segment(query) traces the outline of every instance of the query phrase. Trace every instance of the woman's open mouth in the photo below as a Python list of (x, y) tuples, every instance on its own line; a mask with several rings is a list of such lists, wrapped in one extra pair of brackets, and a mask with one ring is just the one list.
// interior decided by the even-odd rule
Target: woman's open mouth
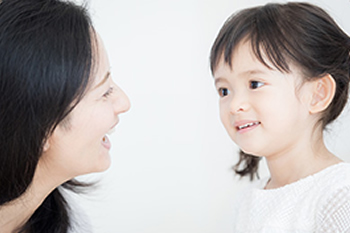
[(108, 150), (110, 150), (111, 146), (111, 143), (108, 137), (107, 136), (106, 134), (102, 139), (102, 145)]

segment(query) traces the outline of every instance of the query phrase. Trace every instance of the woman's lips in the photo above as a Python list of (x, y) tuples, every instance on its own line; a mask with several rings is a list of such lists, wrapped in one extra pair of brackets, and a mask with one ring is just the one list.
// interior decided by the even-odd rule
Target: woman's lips
[[(102, 137), (102, 145), (108, 150), (110, 150), (111, 146), (111, 143), (107, 135), (104, 135), (103, 139)], [(111, 128), (107, 133), (108, 135), (112, 134), (115, 130), (115, 128), (119, 122), (119, 118), (118, 118), (114, 125)]]

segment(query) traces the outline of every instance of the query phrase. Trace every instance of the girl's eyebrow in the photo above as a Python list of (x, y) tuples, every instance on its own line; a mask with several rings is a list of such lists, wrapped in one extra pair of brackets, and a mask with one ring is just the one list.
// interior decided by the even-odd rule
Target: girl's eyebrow
[(240, 73), (240, 76), (244, 76), (248, 75), (249, 77), (249, 75), (262, 74), (266, 74), (266, 72), (262, 70), (257, 69), (254, 69), (250, 70), (244, 71)]
[(220, 77), (219, 78), (215, 78), (215, 85), (220, 82), (226, 81), (225, 80), (225, 79)]
[(109, 78), (111, 73), (109, 72), (111, 71), (108, 71), (102, 81), (96, 85), (93, 89), (96, 89), (104, 84)]
[[(259, 69), (250, 69), (243, 71), (238, 74), (238, 76), (242, 77), (243, 76), (247, 76), (259, 74), (265, 74), (267, 73), (263, 70)], [(217, 84), (219, 82), (227, 80), (224, 78), (218, 77), (220, 78), (214, 78), (215, 80), (215, 84)]]

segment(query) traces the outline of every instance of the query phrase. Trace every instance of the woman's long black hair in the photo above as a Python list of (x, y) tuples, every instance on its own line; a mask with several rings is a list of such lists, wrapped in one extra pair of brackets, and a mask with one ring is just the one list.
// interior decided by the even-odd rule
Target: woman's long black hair
[[(300, 68), (306, 81), (320, 78), (327, 74), (331, 74), (336, 83), (336, 92), (332, 102), (324, 112), (319, 122), (324, 128), (339, 116), (347, 102), (348, 97), (350, 62), (349, 56), (350, 48), (350, 38), (334, 21), (323, 9), (314, 5), (307, 3), (290, 2), (285, 4), (272, 3), (262, 6), (246, 9), (230, 16), (221, 29), (211, 49), (210, 59), (211, 71), (214, 73), (222, 56), (225, 62), (231, 66), (232, 54), (238, 44), (244, 39), (248, 39), (252, 46), (255, 56), (264, 64), (268, 67), (267, 63), (264, 60), (262, 54), (266, 54), (268, 59), (276, 68), (282, 72), (291, 72), (287, 63), (292, 62)], [(257, 173), (260, 158), (253, 155), (246, 154), (244, 151), (240, 151), (240, 158), (234, 169), (236, 173), (242, 176), (249, 175), (252, 180)]]
[[(94, 37), (94, 31), (86, 9), (69, 2), (56, 0), (2, 0), (0, 4), (0, 207), (22, 195), (31, 183), (39, 160), (43, 150), (43, 144), (57, 126), (70, 112), (83, 96), (90, 81), (90, 74), (92, 70), (92, 41)], [(60, 190), (56, 188), (44, 201), (23, 227), (21, 232), (32, 233), (66, 233), (70, 225), (68, 206)], [(69, 180), (63, 187), (73, 188), (79, 184)]]

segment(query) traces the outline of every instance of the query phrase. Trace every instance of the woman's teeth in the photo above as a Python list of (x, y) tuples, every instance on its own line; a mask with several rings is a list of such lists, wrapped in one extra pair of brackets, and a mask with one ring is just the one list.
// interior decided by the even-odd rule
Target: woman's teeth
[(108, 137), (105, 135), (102, 139), (102, 144), (105, 148), (109, 150), (111, 148), (111, 144)]
[(113, 128), (107, 132), (105, 136), (104, 134), (104, 138), (103, 136), (102, 141), (104, 143), (108, 143), (109, 141), (109, 139), (107, 135), (111, 135), (113, 132), (114, 134), (115, 128)]
[(115, 132), (115, 128), (113, 128), (106, 133), (109, 135), (110, 135)]

